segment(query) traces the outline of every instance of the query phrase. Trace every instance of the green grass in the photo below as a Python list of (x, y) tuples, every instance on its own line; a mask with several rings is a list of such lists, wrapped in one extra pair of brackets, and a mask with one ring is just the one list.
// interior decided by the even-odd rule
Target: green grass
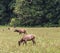
[[(36, 42), (36, 45), (32, 45), (34, 44), (30, 41), (26, 44), (28, 45), (26, 45), (21, 44), (21, 46), (18, 46), (18, 40), (22, 38), (23, 34), (19, 35), (18, 33), (12, 31), (15, 31), (13, 29), (9, 30), (11, 31), (7, 30), (7, 27), (0, 26), (0, 53), (60, 53), (60, 28), (24, 28), (26, 29), (28, 34), (32, 34), (30, 33), (35, 34), (36, 40), (35, 38)], [(4, 31), (1, 30), (5, 29), (4, 30)]]

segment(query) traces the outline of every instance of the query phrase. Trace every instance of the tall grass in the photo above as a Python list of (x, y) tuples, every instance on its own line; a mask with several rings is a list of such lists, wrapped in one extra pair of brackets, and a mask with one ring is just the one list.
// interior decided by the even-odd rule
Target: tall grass
[[(7, 30), (7, 27), (2, 27), (4, 26), (0, 27), (0, 53), (60, 53), (60, 28), (24, 28), (26, 29), (28, 34), (32, 34), (30, 33), (35, 34), (36, 40), (35, 38), (36, 42), (36, 45), (32, 45), (34, 44), (30, 41), (26, 44), (28, 45), (26, 45), (21, 44), (21, 46), (18, 46), (18, 40), (22, 38), (23, 34), (18, 35), (20, 34), (17, 33), (13, 31), (15, 30), (9, 30), (11, 31)], [(4, 32), (3, 30), (4, 28)]]

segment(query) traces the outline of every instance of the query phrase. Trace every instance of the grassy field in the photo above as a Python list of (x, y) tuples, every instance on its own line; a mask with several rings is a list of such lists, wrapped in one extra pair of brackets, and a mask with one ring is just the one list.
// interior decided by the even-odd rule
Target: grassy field
[[(19, 35), (18, 33), (14, 32), (14, 29), (9, 30), (11, 31), (7, 30), (7, 27), (2, 27), (1, 25), (0, 30), (0, 53), (60, 53), (60, 28), (59, 27), (57, 28), (53, 27), (55, 28), (24, 28), (26, 29), (28, 34), (32, 34), (30, 33), (35, 34), (36, 40), (35, 38), (36, 42), (36, 45), (32, 45), (34, 44), (30, 41), (26, 44), (28, 45), (25, 45), (21, 44), (21, 46), (18, 46), (18, 40), (22, 38), (23, 34), (21, 34)], [(3, 30), (4, 28), (4, 32)]]

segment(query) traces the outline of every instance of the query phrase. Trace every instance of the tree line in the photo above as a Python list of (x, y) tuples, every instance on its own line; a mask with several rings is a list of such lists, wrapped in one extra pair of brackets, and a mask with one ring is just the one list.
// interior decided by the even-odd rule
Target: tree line
[(50, 26), (55, 27), (56, 27), (60, 26), (60, 0), (0, 0), (0, 25), (4, 25), (17, 26), (39, 26), (46, 27), (44, 26), (48, 27), (52, 27)]

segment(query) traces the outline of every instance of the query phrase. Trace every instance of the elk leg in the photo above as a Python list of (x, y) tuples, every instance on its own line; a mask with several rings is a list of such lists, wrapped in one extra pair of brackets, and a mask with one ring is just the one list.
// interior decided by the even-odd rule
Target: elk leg
[(23, 46), (25, 42), (23, 40)]
[(32, 40), (33, 44), (37, 44), (36, 43), (34, 39)]
[(19, 36), (21, 33), (22, 32), (19, 32)]
[(27, 44), (27, 41), (24, 41), (25, 44)]
[(18, 41), (18, 45), (20, 46), (20, 41)]

